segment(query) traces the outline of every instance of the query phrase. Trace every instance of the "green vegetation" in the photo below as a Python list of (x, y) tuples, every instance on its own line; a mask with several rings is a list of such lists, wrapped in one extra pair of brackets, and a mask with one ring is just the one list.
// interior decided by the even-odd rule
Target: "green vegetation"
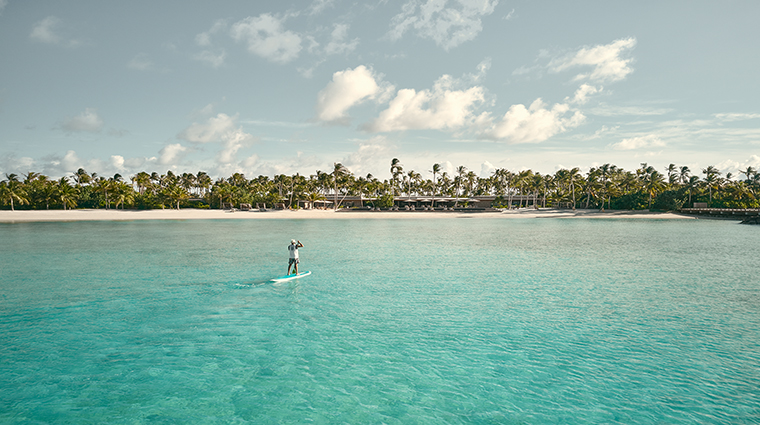
[(493, 207), (558, 206), (573, 208), (674, 210), (700, 201), (714, 208), (759, 208), (760, 173), (751, 166), (742, 171), (743, 179), (734, 179), (730, 172), (724, 176), (714, 165), (701, 170), (702, 177), (693, 174), (688, 167), (671, 164), (661, 173), (644, 162), (636, 171), (627, 171), (610, 164), (592, 168), (584, 175), (576, 168), (559, 170), (553, 174), (542, 174), (527, 170), (516, 172), (498, 168), (490, 177), (482, 178), (463, 166), (458, 167), (453, 177), (442, 171), (440, 164), (433, 164), (429, 180), (413, 170), (405, 171), (399, 159), (391, 160), (391, 179), (381, 181), (371, 175), (357, 177), (342, 164), (336, 163), (330, 173), (318, 171), (312, 176), (291, 175), (259, 176), (250, 180), (240, 173), (213, 181), (205, 172), (176, 174), (169, 171), (165, 174), (140, 172), (130, 177), (128, 182), (119, 174), (107, 178), (81, 169), (56, 181), (36, 172), (29, 172), (20, 178), (14, 174), (7, 174), (0, 184), (0, 202), (4, 209), (130, 208), (134, 209), (181, 208), (220, 208), (227, 203), (238, 207), (242, 202), (253, 206), (299, 208), (299, 202), (329, 201), (334, 208), (339, 208), (346, 196), (362, 196), (377, 199), (367, 205), (385, 208), (392, 206), (393, 196), (468, 197), (483, 195), (496, 195)]

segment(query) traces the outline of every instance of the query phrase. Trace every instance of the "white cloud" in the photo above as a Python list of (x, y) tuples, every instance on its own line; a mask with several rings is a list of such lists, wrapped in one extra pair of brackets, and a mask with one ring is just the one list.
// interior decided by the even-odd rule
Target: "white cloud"
[(624, 116), (652, 116), (665, 115), (674, 112), (674, 110), (669, 108), (656, 108), (645, 106), (620, 106), (603, 103), (596, 107), (587, 110), (590, 114), (607, 117)]
[(512, 105), (499, 122), (493, 125), (491, 117), (487, 115), (479, 116), (479, 124), (485, 128), (481, 136), (487, 139), (504, 140), (514, 144), (524, 143), (539, 143), (553, 136), (578, 126), (585, 120), (585, 116), (578, 111), (568, 118), (564, 117), (571, 110), (567, 104), (555, 104), (549, 110), (539, 97), (527, 108), (522, 104)]
[(713, 115), (720, 120), (728, 122), (756, 119), (760, 118), (760, 114), (754, 113), (719, 113)]
[(231, 117), (223, 113), (219, 113), (216, 117), (209, 118), (207, 123), (200, 124), (198, 123), (193, 123), (186, 129), (177, 135), (178, 138), (192, 142), (199, 143), (204, 143), (221, 142), (230, 136), (227, 134), (241, 129), (235, 129), (235, 122), (238, 116)]
[(218, 68), (223, 65), (226, 57), (226, 50), (222, 49), (216, 52), (209, 50), (204, 50), (194, 55), (193, 59), (207, 63), (214, 68)]
[(8, 0), (0, 0), (0, 15), (2, 15), (2, 13), (5, 7), (7, 6)]
[(594, 81), (618, 81), (623, 79), (633, 71), (631, 64), (633, 59), (621, 57), (636, 45), (637, 40), (633, 37), (617, 40), (607, 45), (600, 45), (582, 48), (573, 54), (550, 61), (549, 68), (554, 72), (560, 72), (573, 67), (593, 67), (591, 72), (577, 75), (574, 80), (581, 80), (588, 79)]
[(95, 172), (102, 174), (112, 171), (108, 164), (99, 159), (94, 159), (84, 160), (78, 157), (74, 150), (68, 150), (62, 159), (59, 155), (49, 155), (45, 157), (38, 163), (36, 168), (42, 167), (42, 173), (53, 178), (57, 178), (65, 175), (69, 175), (78, 169), (83, 168), (89, 172)]
[(200, 33), (196, 35), (195, 40), (196, 44), (201, 47), (210, 47), (212, 44), (211, 40), (211, 36), (227, 28), (227, 24), (226, 20), (220, 19), (216, 21), (208, 31)]
[(4, 178), (5, 174), (9, 174), (14, 173), (18, 175), (38, 168), (35, 163), (34, 159), (30, 157), (18, 157), (13, 153), (6, 153), (0, 154), (0, 181)]
[(475, 73), (469, 73), (464, 75), (462, 79), (463, 80), (469, 83), (474, 84), (480, 83), (485, 77), (489, 69), (491, 68), (492, 60), (490, 57), (487, 57), (477, 65)]
[(76, 47), (82, 44), (80, 40), (73, 39), (65, 37), (62, 33), (61, 27), (62, 21), (58, 18), (54, 16), (49, 16), (36, 23), (35, 23), (30, 34), (30, 38), (34, 41), (47, 44), (60, 45), (64, 45), (68, 47)]
[(649, 134), (650, 135), (628, 138), (624, 139), (620, 142), (609, 145), (616, 150), (634, 150), (646, 148), (659, 147), (664, 147), (665, 143), (657, 135)]
[(65, 170), (74, 170), (83, 167), (83, 162), (76, 154), (74, 150), (69, 150), (65, 155), (62, 161), (62, 165)]
[(346, 41), (349, 27), (347, 24), (336, 24), (331, 34), (331, 40), (325, 48), (325, 54), (330, 55), (347, 53), (355, 50), (359, 42), (359, 38), (356, 38), (350, 41)]
[(207, 122), (202, 124), (194, 123), (182, 132), (177, 135), (178, 138), (196, 143), (221, 143), (222, 147), (217, 156), (217, 161), (221, 164), (229, 164), (235, 161), (235, 155), (241, 148), (254, 142), (255, 138), (251, 135), (245, 132), (237, 125), (238, 115), (230, 116), (220, 112), (216, 117), (211, 117)]
[(456, 173), (456, 169), (457, 167), (453, 165), (454, 164), (449, 161), (448, 160), (442, 163), (441, 162), (442, 173), (446, 173), (447, 175), (451, 177), (455, 175)]
[(154, 68), (154, 65), (152, 61), (150, 61), (147, 55), (141, 52), (128, 62), (128, 68), (144, 71), (150, 70)]
[(188, 149), (177, 142), (176, 144), (170, 144), (166, 146), (159, 151), (159, 155), (158, 162), (163, 165), (171, 164), (180, 159)]
[(760, 169), (760, 156), (756, 155), (752, 155), (746, 160), (741, 162), (728, 159), (721, 162), (715, 166), (725, 174), (730, 172), (734, 175), (733, 179), (746, 180), (746, 176), (740, 172), (746, 170), (748, 166), (756, 169), (754, 170)]
[(54, 16), (48, 16), (34, 25), (31, 33), (30, 34), (30, 38), (36, 41), (48, 44), (58, 44), (61, 40), (61, 36), (55, 32), (60, 25), (60, 19)]
[(584, 83), (577, 89), (572, 99), (566, 97), (566, 101), (577, 104), (585, 104), (588, 100), (588, 96), (601, 92), (603, 88), (599, 87), (592, 86)]
[(423, 90), (418, 92), (413, 89), (402, 89), (398, 91), (395, 98), (391, 100), (387, 109), (381, 112), (375, 120), (363, 126), (365, 130), (372, 132), (383, 132), (413, 129), (454, 129), (462, 127), (471, 121), (473, 114), (473, 108), (484, 101), (484, 91), (482, 87), (476, 86), (463, 90), (455, 90), (451, 88), (455, 81), (449, 75), (443, 75), (434, 85), (433, 90)]
[(355, 174), (363, 176), (377, 169), (378, 163), (380, 158), (386, 157), (390, 157), (390, 149), (384, 136), (376, 136), (362, 143), (356, 151), (349, 154), (342, 160), (342, 164), (347, 167)]
[(291, 31), (283, 30), (283, 21), (269, 14), (263, 14), (257, 17), (249, 17), (233, 24), (230, 33), (234, 40), (246, 42), (250, 52), (276, 63), (287, 63), (298, 57), (301, 47), (301, 36)]
[(61, 129), (69, 133), (82, 132), (88, 132), (95, 133), (100, 132), (103, 126), (103, 121), (97, 114), (96, 110), (91, 108), (87, 108), (82, 113), (74, 117), (69, 118), (60, 125)]
[(316, 108), (318, 120), (329, 122), (338, 122), (347, 120), (346, 113), (348, 109), (368, 99), (375, 98), (382, 90), (372, 69), (361, 65), (353, 69), (335, 72), (331, 81), (318, 95)]
[(391, 40), (399, 40), (408, 29), (413, 28), (420, 37), (430, 39), (446, 50), (456, 47), (467, 41), (473, 40), (482, 30), (481, 17), (492, 14), (499, 0), (428, 0), (424, 2), (420, 0), (411, 0), (402, 6), (402, 11), (391, 20), (391, 29), (388, 34)]
[(324, 9), (328, 7), (333, 6), (335, 0), (314, 0), (310, 6), (309, 5), (308, 11), (310, 15), (315, 15), (321, 13)]
[(259, 159), (258, 155), (254, 155), (256, 154), (250, 156), (241, 162), (242, 166), (247, 169), (251, 169), (256, 166), (257, 162), (258, 163)]
[(123, 156), (119, 155), (112, 155), (110, 158), (111, 165), (118, 170), (124, 170), (125, 168), (125, 160)]
[(496, 167), (488, 161), (486, 161), (481, 164), (480, 178), (486, 178), (491, 176), (496, 169)]

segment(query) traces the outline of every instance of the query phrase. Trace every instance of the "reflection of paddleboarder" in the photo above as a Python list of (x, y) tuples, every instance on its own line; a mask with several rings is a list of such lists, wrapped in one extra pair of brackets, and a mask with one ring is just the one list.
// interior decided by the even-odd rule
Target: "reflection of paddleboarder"
[(291, 240), (291, 244), (288, 246), (289, 254), (289, 259), (288, 270), (287, 274), (290, 275), (291, 267), (295, 268), (294, 269), (294, 274), (298, 274), (298, 269), (299, 259), (298, 248), (305, 246), (299, 241)]

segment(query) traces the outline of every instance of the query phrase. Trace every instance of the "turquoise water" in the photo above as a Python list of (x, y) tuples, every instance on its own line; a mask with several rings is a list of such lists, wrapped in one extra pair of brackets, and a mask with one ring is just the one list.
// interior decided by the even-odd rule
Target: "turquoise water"
[[(760, 228), (721, 221), (594, 220), (456, 218), (428, 220), (254, 220), (0, 224), (0, 423), (345, 423), (430, 424), (453, 423), (500, 424), (587, 423), (756, 423), (760, 421)], [(289, 239), (301, 239), (302, 270), (312, 270), (312, 276), (279, 285), (265, 282), (286, 272)]]

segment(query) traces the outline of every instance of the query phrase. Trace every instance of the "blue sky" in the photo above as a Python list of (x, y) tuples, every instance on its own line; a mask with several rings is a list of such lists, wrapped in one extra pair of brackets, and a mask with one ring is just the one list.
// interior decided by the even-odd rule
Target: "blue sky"
[(0, 0), (0, 173), (39, 171), (56, 178), (82, 168), (103, 175), (131, 175), (140, 171), (206, 172), (215, 177), (243, 171), (248, 177), (286, 173), (314, 174), (340, 161), (356, 174), (388, 178), (391, 158), (398, 157), (405, 168), (425, 173), (437, 162), (450, 171), (459, 164), (486, 176), (495, 168), (551, 173), (560, 168), (596, 166), (607, 162), (632, 170), (644, 161), (663, 171), (668, 164), (689, 165), (696, 173), (710, 164), (734, 173), (745, 166), (760, 167), (760, 50), (759, 1), (676, 1), (660, 2), (453, 0), (350, 1), (332, 0), (259, 2), (132, 1), (128, 2)]

